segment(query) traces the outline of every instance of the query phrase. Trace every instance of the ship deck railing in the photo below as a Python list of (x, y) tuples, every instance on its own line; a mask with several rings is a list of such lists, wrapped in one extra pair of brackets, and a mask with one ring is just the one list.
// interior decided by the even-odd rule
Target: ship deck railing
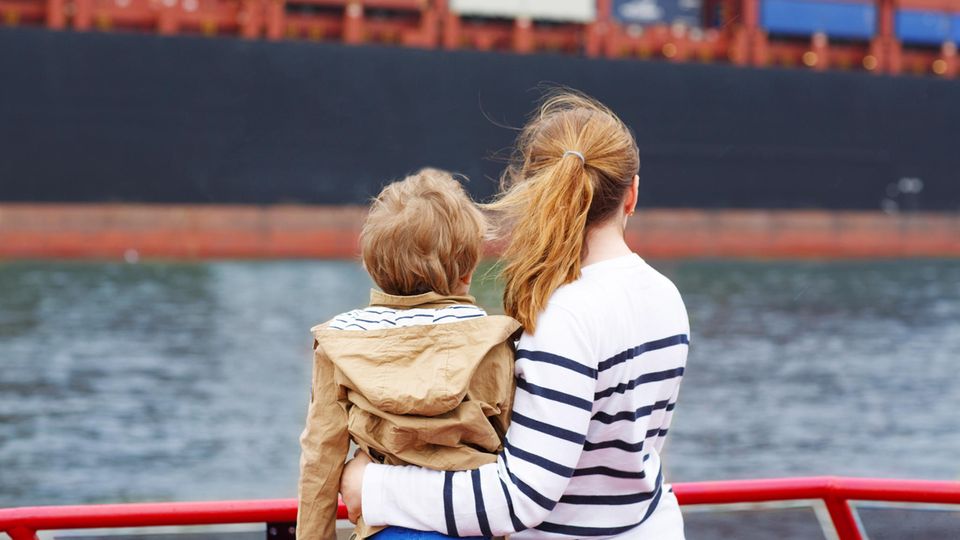
[[(826, 508), (835, 537), (841, 540), (862, 540), (865, 535), (852, 502), (914, 503), (919, 504), (960, 505), (960, 482), (840, 477), (826, 476), (769, 479), (698, 482), (673, 484), (673, 489), (681, 505), (730, 505), (746, 503), (768, 503), (809, 500), (820, 501)], [(292, 536), (298, 502), (294, 499), (210, 501), (24, 507), (0, 509), (0, 532), (5, 532), (14, 540), (38, 540), (38, 531), (146, 527), (212, 525), (247, 523), (267, 523), (268, 537), (277, 535), (277, 527), (284, 527), (285, 536)], [(341, 504), (338, 510), (338, 519), (346, 518), (346, 508)]]

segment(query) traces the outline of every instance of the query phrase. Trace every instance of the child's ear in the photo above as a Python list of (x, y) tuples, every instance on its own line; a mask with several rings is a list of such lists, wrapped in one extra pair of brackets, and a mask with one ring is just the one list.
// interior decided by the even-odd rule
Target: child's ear
[(464, 295), (469, 293), (469, 291), (472, 279), (472, 272), (460, 278), (460, 283), (455, 292), (455, 294)]

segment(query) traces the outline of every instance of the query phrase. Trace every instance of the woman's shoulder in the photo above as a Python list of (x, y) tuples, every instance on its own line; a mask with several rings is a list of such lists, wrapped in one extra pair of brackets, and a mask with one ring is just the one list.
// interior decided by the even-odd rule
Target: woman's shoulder
[(680, 293), (673, 281), (638, 257), (636, 261), (629, 264), (611, 265), (599, 271), (595, 268), (590, 268), (577, 279), (558, 288), (548, 301), (545, 312), (562, 311), (570, 313), (570, 317), (583, 321), (594, 320), (601, 324), (635, 310), (643, 310), (654, 304), (663, 314), (675, 309), (679, 312), (686, 311)]
[(577, 279), (561, 286), (550, 297), (548, 305), (555, 305), (577, 310), (592, 309), (600, 309), (612, 299), (620, 297), (625, 290), (643, 288), (650, 286), (663, 277), (638, 256), (634, 254), (606, 260), (583, 267)]
[(575, 313), (583, 313), (599, 303), (600, 299), (605, 292), (592, 281), (585, 279), (581, 278), (558, 287), (549, 298), (545, 309), (557, 309), (571, 311)]

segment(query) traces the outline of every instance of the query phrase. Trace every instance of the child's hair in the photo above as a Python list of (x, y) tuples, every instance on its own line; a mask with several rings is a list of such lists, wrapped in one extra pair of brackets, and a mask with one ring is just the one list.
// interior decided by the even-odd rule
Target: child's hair
[(534, 332), (537, 317), (557, 288), (578, 278), (587, 230), (592, 225), (603, 222), (615, 215), (639, 167), (638, 147), (630, 130), (613, 112), (592, 98), (566, 89), (547, 94), (541, 105), (519, 134), (512, 159), (501, 180), (501, 193), (487, 208), (497, 212), (507, 225), (508, 238), (503, 255), (504, 311), (521, 323), (527, 332)]
[(469, 276), (475, 269), (480, 257), (487, 226), (484, 216), (460, 184), (449, 172), (430, 168), (425, 168), (407, 178), (387, 185), (374, 200), (361, 232), (360, 243), (364, 266), (378, 287), (388, 294), (399, 295), (416, 295), (432, 291), (444, 295), (451, 295), (462, 278)]

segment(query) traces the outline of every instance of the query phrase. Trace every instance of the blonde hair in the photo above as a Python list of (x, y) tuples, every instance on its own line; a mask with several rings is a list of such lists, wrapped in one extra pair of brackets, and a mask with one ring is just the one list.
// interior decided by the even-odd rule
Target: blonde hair
[(461, 279), (473, 273), (479, 259), (486, 230), (485, 218), (457, 180), (448, 172), (435, 169), (425, 168), (401, 181), (394, 182), (385, 187), (374, 200), (361, 232), (360, 241), (363, 264), (377, 286), (387, 293), (397, 295), (416, 295), (432, 291), (444, 295), (452, 295)]
[(502, 270), (505, 286), (503, 301), (505, 312), (519, 321), (528, 332), (534, 333), (538, 316), (555, 290), (579, 277), (587, 228), (615, 216), (639, 167), (638, 149), (632, 133), (614, 113), (591, 97), (563, 89), (550, 93), (519, 134), (511, 163), (502, 176), (500, 195), (486, 207), (498, 213), (506, 225), (507, 240), (503, 255), (505, 264)]

